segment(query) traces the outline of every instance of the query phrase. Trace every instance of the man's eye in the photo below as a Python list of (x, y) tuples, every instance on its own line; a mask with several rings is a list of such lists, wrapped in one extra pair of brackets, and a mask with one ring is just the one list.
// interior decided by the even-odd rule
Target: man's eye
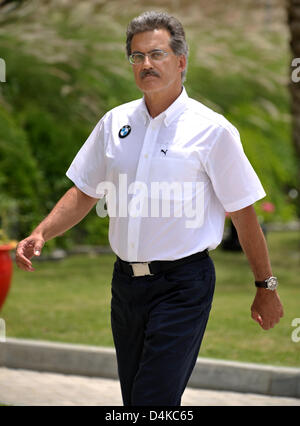
[(154, 60), (158, 60), (162, 59), (163, 55), (164, 57), (163, 52), (152, 52), (151, 54), (151, 58)]
[(133, 57), (135, 62), (142, 62), (144, 59), (144, 55), (140, 54), (134, 54)]

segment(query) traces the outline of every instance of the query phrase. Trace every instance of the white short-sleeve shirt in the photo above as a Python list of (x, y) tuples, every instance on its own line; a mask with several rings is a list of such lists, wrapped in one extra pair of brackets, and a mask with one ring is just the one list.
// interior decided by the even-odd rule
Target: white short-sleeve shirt
[(91, 134), (74, 159), (66, 174), (79, 189), (90, 196), (101, 199), (97, 210), (102, 216), (104, 205), (103, 200), (106, 200), (109, 217), (109, 242), (114, 252), (123, 260), (132, 261), (171, 260), (181, 258), (205, 249), (213, 250), (221, 242), (224, 228), (225, 212), (231, 212), (247, 207), (266, 195), (260, 182), (245, 154), (236, 128), (222, 116), (195, 100), (190, 99), (183, 87), (182, 93), (170, 107), (154, 119), (150, 117), (143, 98), (117, 107), (107, 113), (98, 123)]

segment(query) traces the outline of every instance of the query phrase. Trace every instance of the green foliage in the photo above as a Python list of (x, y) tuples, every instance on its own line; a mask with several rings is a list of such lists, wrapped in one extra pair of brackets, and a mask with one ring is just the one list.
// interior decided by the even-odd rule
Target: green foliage
[(12, 116), (5, 111), (0, 104), (0, 191), (1, 195), (0, 202), (0, 208), (2, 225), (8, 233), (10, 230), (11, 218), (14, 217), (14, 226), (18, 228), (13, 231), (18, 234), (26, 231), (31, 224), (39, 215), (39, 207), (45, 194), (43, 184), (39, 185), (40, 175), (38, 166), (32, 154), (31, 148), (26, 134), (23, 130), (16, 122)]

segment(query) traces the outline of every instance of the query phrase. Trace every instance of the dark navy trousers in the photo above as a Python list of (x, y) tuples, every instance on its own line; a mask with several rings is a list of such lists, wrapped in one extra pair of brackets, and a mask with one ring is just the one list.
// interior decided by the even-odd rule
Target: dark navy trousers
[(153, 405), (180, 406), (181, 398), (196, 362), (211, 307), (215, 284), (215, 269), (210, 256), (177, 267), (169, 271), (151, 276), (131, 277), (122, 272), (117, 260), (115, 263), (112, 282), (111, 323), (116, 351), (123, 403), (130, 406), (149, 406)]

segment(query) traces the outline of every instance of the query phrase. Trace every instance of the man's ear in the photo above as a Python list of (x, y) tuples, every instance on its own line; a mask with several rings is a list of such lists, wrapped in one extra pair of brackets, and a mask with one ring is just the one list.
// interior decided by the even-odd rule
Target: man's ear
[(179, 58), (179, 71), (182, 72), (186, 69), (187, 62), (186, 59), (185, 55), (180, 55)]

